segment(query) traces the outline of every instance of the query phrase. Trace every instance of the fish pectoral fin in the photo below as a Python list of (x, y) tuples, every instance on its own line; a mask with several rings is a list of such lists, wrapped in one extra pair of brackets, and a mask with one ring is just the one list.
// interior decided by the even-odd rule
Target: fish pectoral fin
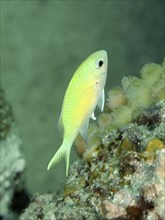
[(101, 111), (102, 112), (104, 108), (105, 97), (104, 88), (101, 92), (101, 94), (98, 102), (98, 106)]
[(50, 161), (47, 167), (47, 170), (49, 170), (52, 166), (56, 164), (64, 157), (65, 157), (66, 161), (66, 176), (68, 176), (69, 164), (70, 154), (71, 146), (73, 145), (70, 145), (62, 144), (60, 148), (57, 151), (53, 157)]
[(90, 117), (94, 120), (96, 120), (96, 118), (94, 114), (94, 112), (93, 112)]
[(80, 130), (80, 133), (86, 142), (87, 144), (88, 140), (88, 131), (89, 121), (89, 117), (84, 123)]

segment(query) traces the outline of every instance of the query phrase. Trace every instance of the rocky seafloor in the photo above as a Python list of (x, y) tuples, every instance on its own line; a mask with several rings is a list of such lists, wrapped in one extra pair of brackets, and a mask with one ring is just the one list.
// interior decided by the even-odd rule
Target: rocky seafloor
[(64, 190), (60, 193), (54, 193), (34, 194), (29, 205), (18, 218), (21, 220), (97, 220), (122, 219), (142, 219), (154, 220), (165, 219), (165, 139), (165, 60), (162, 65), (152, 64), (145, 65), (142, 69), (140, 78), (134, 77), (124, 77), (120, 86), (109, 91), (106, 102), (104, 113), (100, 114), (97, 124), (91, 124), (89, 128), (89, 141), (87, 147), (81, 136), (78, 136), (75, 142), (75, 148), (81, 158), (73, 163), (70, 167), (69, 175), (64, 186)]

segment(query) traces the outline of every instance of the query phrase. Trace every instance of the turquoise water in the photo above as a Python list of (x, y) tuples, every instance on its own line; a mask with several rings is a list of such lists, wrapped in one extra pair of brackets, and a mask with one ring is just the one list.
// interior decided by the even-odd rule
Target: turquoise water
[[(8, 99), (12, 106), (23, 143), (23, 151), (27, 162), (26, 179), (28, 188), (32, 192), (40, 192), (55, 191), (63, 186), (65, 179), (65, 172), (64, 161), (54, 168), (48, 173), (46, 169), (48, 162), (60, 145), (62, 138), (57, 129), (57, 123), (65, 90), (72, 75), (79, 64), (91, 53), (99, 49), (104, 49), (108, 52), (109, 60), (109, 64), (108, 77), (106, 85), (106, 92), (114, 86), (119, 85), (123, 76), (128, 75), (139, 75), (140, 68), (146, 63), (154, 62), (161, 63), (164, 55), (164, 34), (163, 19), (164, 15), (163, 8), (163, 1), (137, 1), (133, 0), (127, 1), (121, 1), (116, 1), (6, 1), (1, 1), (1, 82)], [(72, 150), (72, 161), (75, 155)]]

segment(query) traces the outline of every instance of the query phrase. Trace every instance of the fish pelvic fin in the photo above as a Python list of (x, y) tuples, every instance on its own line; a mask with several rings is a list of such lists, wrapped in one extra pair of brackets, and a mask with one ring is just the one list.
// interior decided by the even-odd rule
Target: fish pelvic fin
[(64, 158), (66, 159), (66, 176), (68, 176), (69, 166), (70, 154), (71, 146), (73, 145), (69, 145), (65, 143), (63, 143), (54, 155), (52, 159), (50, 161), (47, 167), (47, 170), (49, 170), (52, 166), (57, 164), (59, 162)]

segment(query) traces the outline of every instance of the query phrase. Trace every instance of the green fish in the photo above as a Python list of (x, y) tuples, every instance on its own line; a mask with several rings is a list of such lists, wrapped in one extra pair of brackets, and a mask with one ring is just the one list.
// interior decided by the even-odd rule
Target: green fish
[(72, 145), (75, 139), (79, 132), (86, 141), (87, 141), (88, 134), (87, 136), (88, 130), (89, 120), (91, 117), (94, 121), (96, 118), (94, 114), (94, 111), (97, 105), (103, 112), (105, 98), (104, 94), (104, 90), (107, 74), (107, 70), (108, 62), (107, 53), (104, 49), (91, 54), (77, 69), (72, 78), (65, 93), (62, 109), (59, 121), (63, 129), (63, 140), (62, 144), (48, 164), (47, 170), (49, 170), (54, 164), (58, 163), (61, 158), (65, 157), (66, 161), (66, 177), (68, 174), (69, 166), (70, 152)]

